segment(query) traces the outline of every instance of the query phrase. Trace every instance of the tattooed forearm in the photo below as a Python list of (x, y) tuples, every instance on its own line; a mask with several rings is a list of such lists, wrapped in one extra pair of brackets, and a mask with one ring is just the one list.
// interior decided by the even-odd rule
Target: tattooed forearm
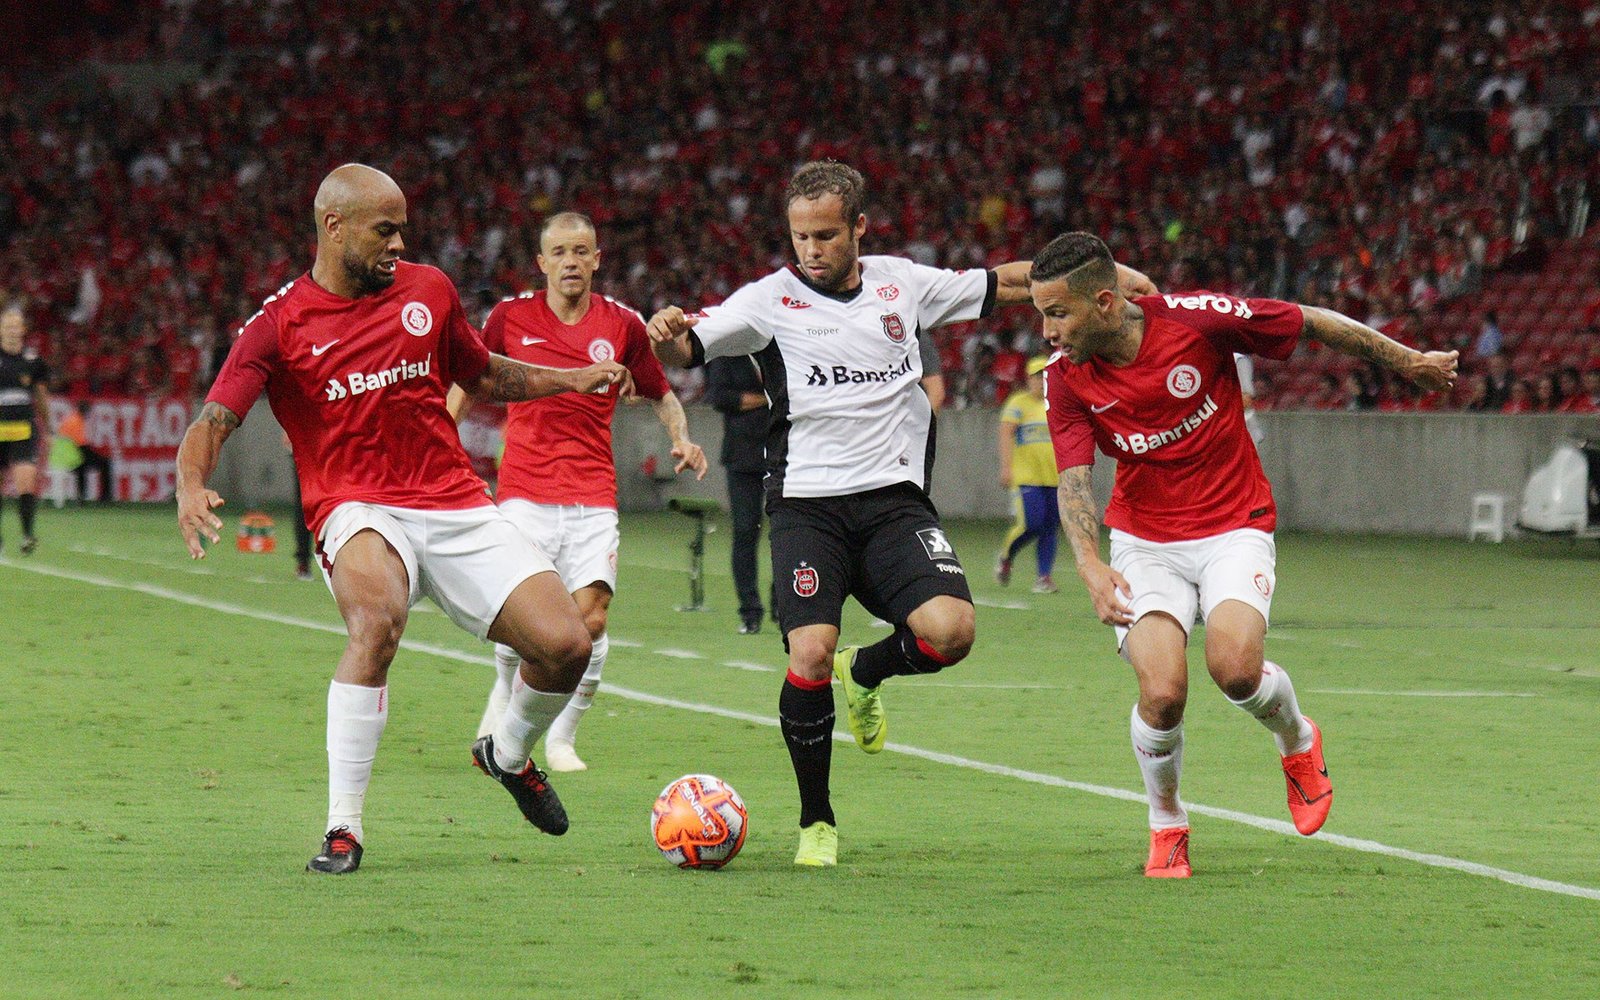
[(498, 401), (523, 401), (530, 398), (529, 377), (531, 369), (515, 361), (492, 355), (487, 375), (490, 384), (488, 393), (489, 397)]
[(1313, 339), (1335, 350), (1382, 366), (1391, 370), (1400, 370), (1414, 352), (1372, 328), (1334, 311), (1305, 305), (1302, 337)]
[(215, 468), (224, 441), (241, 423), (240, 417), (227, 408), (215, 402), (207, 402), (189, 428), (180, 444), (176, 460), (176, 486), (179, 491), (203, 486)]
[(1058, 494), (1061, 521), (1076, 559), (1080, 564), (1088, 557), (1099, 557), (1099, 521), (1091, 488), (1091, 465), (1070, 467), (1060, 474)]
[(225, 437), (240, 425), (240, 418), (227, 408), (216, 402), (206, 402), (194, 423), (216, 433), (220, 433)]

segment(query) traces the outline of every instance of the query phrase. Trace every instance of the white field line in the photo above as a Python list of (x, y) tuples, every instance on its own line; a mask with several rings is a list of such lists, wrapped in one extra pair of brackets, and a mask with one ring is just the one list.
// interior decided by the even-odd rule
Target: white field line
[[(1418, 852), (1365, 839), (1321, 832), (1314, 839), (1349, 849), (1489, 878), (1538, 891), (1600, 901), (1600, 888), (1573, 885), (1441, 855)], [(118, 580), (36, 564), (23, 564), (7, 560), (3, 564), (15, 569), (106, 588), (135, 592), (221, 613), (339, 635), (345, 632), (343, 625), (318, 622), (208, 599), (149, 584)], [(892, 742), (886, 748), (907, 756), (1046, 786), (1066, 789), (1133, 803), (1145, 803), (1143, 793), (1066, 779), (1056, 775), (1010, 767)], [(638, 702), (774, 727), (779, 725), (775, 718), (694, 702), (689, 702), (605, 684), (607, 693)], [(1299, 837), (1290, 823), (1246, 813), (1186, 802), (1188, 811), (1290, 837)], [(481, 665), (482, 654), (403, 639), (399, 645), (408, 650)], [(850, 734), (835, 731), (834, 740), (843, 743), (854, 742)]]
[(657, 655), (675, 659), (694, 660), (701, 660), (707, 658), (702, 654), (696, 651), (674, 648), (662, 648), (651, 651)]
[(1418, 690), (1390, 691), (1370, 689), (1308, 689), (1308, 693), (1342, 696), (1383, 696), (1406, 697), (1455, 698), (1535, 698), (1541, 697), (1538, 693), (1524, 692), (1485, 691), (1459, 690)]
[(734, 660), (732, 661), (722, 661), (722, 665), (747, 671), (766, 672), (776, 672), (779, 668), (766, 664), (750, 661)]

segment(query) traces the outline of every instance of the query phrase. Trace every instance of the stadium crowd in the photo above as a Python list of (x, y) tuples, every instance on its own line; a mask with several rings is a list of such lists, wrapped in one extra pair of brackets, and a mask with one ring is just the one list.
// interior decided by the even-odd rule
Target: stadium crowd
[[(1063, 229), (1090, 229), (1167, 288), (1196, 287), (1325, 303), (1421, 348), (1461, 347), (1468, 363), (1460, 394), (1442, 405), (1518, 411), (1600, 404), (1600, 301), (1577, 302), (1587, 333), (1556, 354), (1517, 355), (1521, 335), (1432, 320), (1501, 269), (1537, 270), (1600, 185), (1600, 0), (1409, 0), (1329, 6), (1195, 0), (1053, 3), (886, 0), (871, 7), (872, 32), (850, 3), (580, 2), (478, 3), (461, 0), (97, 3), (96, 30), (75, 38), (79, 70), (53, 75), (25, 62), (0, 71), (0, 285), (27, 304), (32, 334), (63, 392), (199, 393), (228, 347), (229, 335), (271, 293), (310, 265), (303, 206), (329, 167), (352, 159), (382, 165), (405, 186), (413, 212), (408, 255), (443, 266), (481, 314), (503, 295), (532, 286), (539, 220), (556, 209), (578, 209), (598, 222), (606, 255), (600, 286), (643, 311), (729, 292), (787, 257), (779, 194), (795, 162), (833, 155), (860, 168), (871, 184), (869, 249), (952, 267), (989, 265), (1027, 255)], [(1031, 310), (1015, 309), (940, 335), (954, 405), (995, 405), (1020, 384), (1040, 341)], [(1424, 404), (1366, 371), (1305, 358), (1260, 371), (1259, 405), (1403, 409)]]

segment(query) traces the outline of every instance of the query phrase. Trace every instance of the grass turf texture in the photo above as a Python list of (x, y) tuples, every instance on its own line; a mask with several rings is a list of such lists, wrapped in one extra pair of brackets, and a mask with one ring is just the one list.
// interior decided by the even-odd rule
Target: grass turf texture
[[(1144, 805), (894, 753), (893, 742), (1130, 791), (1141, 787), (1125, 733), (1135, 685), (1076, 585), (1047, 597), (995, 586), (987, 573), (1000, 524), (951, 525), (980, 601), (978, 648), (966, 663), (937, 677), (889, 681), (892, 750), (874, 759), (836, 742), (834, 776), (842, 861), (835, 870), (795, 869), (797, 797), (776, 728), (602, 693), (579, 736), (590, 772), (553, 776), (574, 820), (566, 838), (546, 838), (521, 821), (508, 795), (470, 768), (468, 749), (491, 676), (487, 651), (424, 603), (413, 613), (406, 640), (480, 657), (477, 664), (403, 648), (391, 672), (392, 709), (367, 808), (367, 854), (356, 876), (334, 880), (301, 871), (319, 842), (325, 807), (324, 698), (341, 635), (182, 603), (177, 595), (338, 629), (325, 587), (293, 580), (289, 555), (251, 556), (223, 547), (197, 565), (184, 558), (169, 509), (43, 510), (38, 554), (1, 564), (0, 945), (6, 998), (271, 995), (664, 997), (713, 990), (740, 996), (918, 996), (1262, 996), (1268, 982), (1317, 996), (1593, 996), (1600, 903), (1195, 815), (1192, 881), (1144, 880)], [(1593, 888), (1599, 827), (1584, 791), (1594, 782), (1600, 550), (1553, 541), (1506, 544), (1283, 536), (1269, 655), (1292, 672), (1304, 708), (1323, 726), (1338, 797), (1327, 831)], [(686, 520), (627, 514), (608, 685), (772, 719), (784, 657), (775, 632), (739, 637), (722, 531), (709, 538), (709, 614), (684, 614)], [(1283, 821), (1283, 783), (1267, 732), (1224, 702), (1194, 657), (1184, 779), (1185, 800)], [(748, 802), (752, 828), (742, 855), (721, 873), (680, 872), (660, 859), (647, 837), (650, 802), (670, 779), (701, 770), (726, 778)], [(852, 605), (844, 625), (847, 643), (884, 636)], [(31, 572), (40, 568), (96, 578), (100, 584)]]

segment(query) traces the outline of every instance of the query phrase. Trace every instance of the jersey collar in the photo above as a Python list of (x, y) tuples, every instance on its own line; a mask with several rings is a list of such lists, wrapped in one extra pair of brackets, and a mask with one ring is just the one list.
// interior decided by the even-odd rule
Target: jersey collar
[(865, 289), (866, 279), (864, 263), (860, 264), (861, 270), (861, 282), (856, 289), (846, 292), (836, 292), (823, 289), (813, 283), (805, 275), (792, 261), (785, 266), (797, 279), (809, 289), (817, 294), (842, 303), (848, 303), (854, 301)]

